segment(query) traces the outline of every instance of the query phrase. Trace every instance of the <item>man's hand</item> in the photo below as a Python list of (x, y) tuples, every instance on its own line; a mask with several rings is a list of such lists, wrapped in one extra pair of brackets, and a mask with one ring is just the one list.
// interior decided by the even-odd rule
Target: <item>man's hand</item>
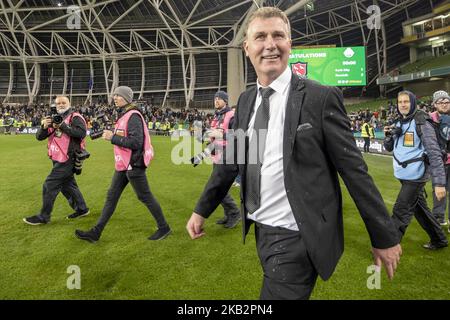
[(52, 120), (51, 117), (48, 117), (44, 118), (41, 122), (42, 128), (44, 129), (48, 129), (51, 124), (52, 124)]
[(112, 141), (111, 140), (114, 134), (111, 130), (104, 130), (102, 137), (104, 139), (108, 141)]
[(386, 267), (386, 271), (389, 279), (392, 280), (394, 276), (395, 271), (400, 260), (400, 256), (402, 255), (402, 250), (400, 244), (390, 248), (382, 249), (372, 248), (373, 256), (375, 265), (381, 268), (382, 264)]
[(440, 201), (446, 197), (446, 191), (445, 187), (442, 187), (436, 186), (434, 189), (435, 194), (438, 201)]
[(205, 218), (204, 218), (200, 215), (194, 212), (193, 212), (186, 226), (186, 228), (191, 238), (192, 239), (196, 239), (201, 237), (205, 235), (205, 233), (203, 229), (203, 225), (205, 221)]

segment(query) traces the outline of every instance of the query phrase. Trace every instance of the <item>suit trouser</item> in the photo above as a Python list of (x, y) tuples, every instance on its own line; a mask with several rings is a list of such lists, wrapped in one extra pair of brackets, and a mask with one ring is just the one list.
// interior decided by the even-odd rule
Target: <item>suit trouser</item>
[(255, 235), (258, 254), (264, 274), (263, 282), (260, 295), (260, 300), (305, 300), (309, 298), (314, 288), (318, 274), (309, 257), (302, 237), (300, 232), (277, 227), (273, 227), (265, 225), (259, 223), (255, 223)]
[(125, 187), (130, 183), (139, 200), (146, 206), (156, 221), (158, 228), (162, 228), (168, 225), (165, 219), (160, 205), (150, 190), (146, 174), (146, 169), (142, 168), (133, 168), (133, 170), (125, 171), (115, 171), (111, 185), (108, 191), (106, 201), (100, 218), (95, 228), (101, 233), (116, 209), (120, 197)]
[[(447, 195), (442, 200), (438, 201), (434, 192), (433, 193), (433, 209), (432, 211), (434, 216), (439, 220), (445, 221), (445, 216), (447, 204), (447, 196), (448, 194), (450, 200), (450, 193), (450, 192), (447, 191), (450, 190), (450, 174), (449, 165), (445, 165), (446, 179), (446, 185)], [(450, 213), (450, 201), (449, 202), (449, 215)]]
[(49, 221), (51, 217), (51, 213), (53, 209), (54, 203), (60, 191), (68, 201), (70, 206), (77, 212), (81, 212), (83, 213), (88, 211), (85, 201), (80, 191), (73, 174), (73, 161), (70, 160), (65, 163), (53, 162), (53, 166), (52, 170), (45, 180), (43, 187), (43, 205), (41, 209), (40, 216), (43, 220)]
[(421, 226), (428, 234), (433, 244), (447, 242), (446, 237), (435, 217), (433, 216), (428, 207), (423, 193), (425, 184), (425, 182), (415, 182), (400, 180), (402, 187), (393, 208), (393, 220), (399, 232), (400, 237), (404, 237), (403, 236), (414, 215)]

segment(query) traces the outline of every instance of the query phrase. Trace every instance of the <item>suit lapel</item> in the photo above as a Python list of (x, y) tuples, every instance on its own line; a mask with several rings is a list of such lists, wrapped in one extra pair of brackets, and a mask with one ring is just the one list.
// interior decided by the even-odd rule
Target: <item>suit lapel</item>
[(300, 116), (302, 105), (304, 93), (303, 89), (304, 85), (304, 81), (300, 79), (297, 75), (293, 74), (291, 82), (291, 87), (288, 98), (286, 109), (283, 144), (284, 156), (286, 162), (292, 152), (295, 141), (296, 130), (300, 120)]
[[(245, 133), (248, 128), (251, 116), (253, 112), (257, 94), (257, 87), (255, 86), (247, 91), (242, 102), (238, 107), (238, 112), (242, 112), (239, 115), (239, 119), (238, 128), (244, 130)], [(246, 165), (239, 165), (239, 170), (241, 177), (241, 202), (242, 226), (242, 230), (243, 242), (245, 245), (245, 239), (251, 225), (251, 222), (247, 220), (246, 216), (246, 212), (244, 202), (245, 197), (246, 171)], [(245, 152), (247, 153), (248, 145), (248, 138), (246, 138)]]
[(257, 91), (256, 86), (248, 90), (247, 98), (244, 100), (242, 111), (243, 113), (240, 127), (245, 131), (247, 131), (252, 113), (253, 113), (254, 106), (256, 99), (257, 94), (256, 96)]

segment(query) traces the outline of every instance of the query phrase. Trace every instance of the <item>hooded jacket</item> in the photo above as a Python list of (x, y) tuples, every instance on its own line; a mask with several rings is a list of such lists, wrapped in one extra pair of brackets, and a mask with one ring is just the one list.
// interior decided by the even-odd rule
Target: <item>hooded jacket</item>
[[(422, 133), (420, 138), (428, 158), (428, 163), (424, 175), (420, 178), (413, 181), (418, 182), (426, 182), (431, 178), (433, 187), (438, 186), (446, 186), (446, 178), (442, 155), (436, 136), (435, 130), (429, 121), (425, 121), (421, 128)], [(408, 123), (415, 123), (411, 121), (420, 115), (418, 114), (424, 112), (417, 109), (417, 101), (415, 95), (408, 91), (406, 93), (409, 95), (411, 108), (409, 112), (405, 117), (401, 114), (397, 104), (397, 112), (401, 118), (396, 123), (397, 127)], [(393, 151), (404, 132), (390, 136), (387, 136), (384, 141), (384, 146), (387, 151)]]

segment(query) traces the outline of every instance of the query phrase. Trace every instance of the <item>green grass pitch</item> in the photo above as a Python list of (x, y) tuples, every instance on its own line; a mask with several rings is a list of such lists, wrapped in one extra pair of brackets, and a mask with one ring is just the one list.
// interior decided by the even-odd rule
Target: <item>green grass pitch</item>
[[(85, 162), (82, 175), (76, 178), (91, 211), (91, 216), (69, 222), (65, 217), (72, 212), (63, 195), (57, 197), (50, 225), (33, 227), (24, 224), (21, 218), (38, 213), (41, 205), (42, 184), (52, 165), (46, 155), (46, 144), (35, 140), (33, 136), (0, 136), (0, 295), (1, 299), (258, 299), (262, 273), (256, 253), (253, 228), (243, 246), (240, 226), (231, 230), (216, 225), (215, 220), (224, 214), (221, 207), (206, 222), (206, 237), (193, 241), (189, 239), (185, 225), (210, 173), (211, 167), (205, 164), (193, 169), (191, 165), (175, 165), (170, 161), (171, 149), (176, 144), (166, 137), (152, 137), (156, 157), (147, 173), (152, 191), (158, 199), (174, 233), (163, 241), (152, 242), (146, 239), (155, 229), (155, 224), (147, 210), (137, 199), (130, 186), (124, 192), (115, 213), (98, 243), (92, 244), (75, 239), (74, 229), (86, 229), (94, 225), (101, 212), (113, 172), (112, 145), (104, 141), (88, 141), (87, 148), (93, 156)], [(344, 186), (345, 252), (332, 278), (327, 283), (319, 279), (311, 299), (450, 299), (450, 248), (431, 253), (421, 247), (429, 239), (414, 219), (402, 243), (403, 256), (394, 281), (388, 281), (383, 270), (380, 289), (368, 290), (367, 285), (367, 267), (372, 264), (369, 238), (358, 212)], [(391, 158), (367, 155), (365, 159), (390, 211), (401, 185), (393, 178)], [(80, 266), (81, 273), (81, 290), (69, 290), (66, 285), (68, 277), (67, 268), (72, 265)], [(232, 194), (238, 200), (238, 189), (233, 187)], [(431, 190), (428, 184), (428, 200), (431, 205)]]

